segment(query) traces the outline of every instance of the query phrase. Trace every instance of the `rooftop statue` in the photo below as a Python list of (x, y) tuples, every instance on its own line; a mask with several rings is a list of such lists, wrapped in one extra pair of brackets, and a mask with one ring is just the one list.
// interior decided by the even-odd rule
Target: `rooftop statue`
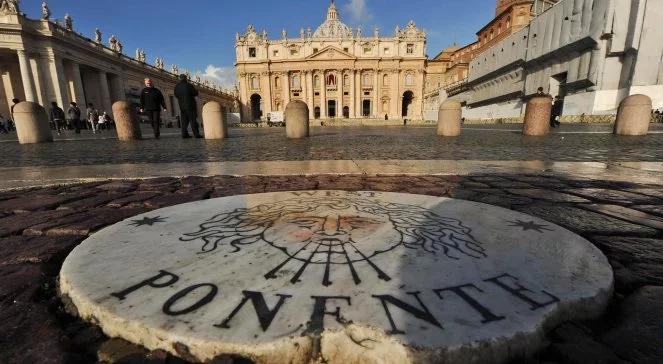
[(95, 41), (97, 44), (101, 44), (102, 42), (102, 34), (99, 28), (96, 28), (95, 31)]
[(3, 0), (0, 4), (0, 14), (5, 15), (15, 15), (19, 14), (19, 1), (17, 0)]
[(49, 20), (51, 15), (51, 12), (46, 2), (42, 2), (41, 8), (42, 10), (42, 20)]
[(68, 14), (66, 14), (64, 18), (65, 28), (68, 31), (73, 31), (73, 21), (72, 17)]

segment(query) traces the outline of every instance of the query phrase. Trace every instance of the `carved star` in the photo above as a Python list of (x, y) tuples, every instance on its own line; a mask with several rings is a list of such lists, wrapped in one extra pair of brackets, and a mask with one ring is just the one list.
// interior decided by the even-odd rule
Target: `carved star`
[(159, 216), (158, 216), (150, 218), (151, 217), (144, 217), (143, 219), (139, 220), (133, 220), (133, 222), (129, 225), (137, 226), (135, 227), (148, 226), (154, 226), (155, 224), (164, 222), (166, 219)]
[(509, 221), (507, 222), (511, 224), (509, 226), (515, 227), (519, 227), (523, 229), (523, 231), (528, 231), (532, 230), (537, 232), (542, 233), (545, 231), (553, 231), (553, 229), (549, 229), (549, 226), (535, 223), (534, 221), (527, 222), (525, 221), (517, 220), (515, 221)]

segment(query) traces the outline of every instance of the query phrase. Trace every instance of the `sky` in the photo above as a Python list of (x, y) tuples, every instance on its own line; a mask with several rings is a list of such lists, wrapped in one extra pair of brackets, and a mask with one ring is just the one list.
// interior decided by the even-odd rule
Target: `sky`
[[(279, 39), (283, 28), (292, 37), (298, 37), (300, 28), (310, 27), (314, 30), (324, 21), (330, 0), (187, 0), (49, 0), (48, 4), (52, 14), (52, 19), (63, 19), (67, 12), (73, 17), (75, 31), (93, 39), (94, 29), (100, 27), (104, 42), (114, 33), (123, 44), (126, 55), (134, 56), (136, 48), (144, 49), (151, 64), (157, 56), (164, 59), (167, 68), (176, 63), (180, 70), (187, 70), (228, 87), (235, 83), (234, 59), (234, 41), (236, 32), (244, 33), (250, 23), (259, 31), (266, 30), (270, 39)], [(493, 18), (496, 0), (335, 0), (342, 21), (353, 28), (361, 25), (365, 31), (378, 26), (382, 35), (392, 35), (397, 24), (402, 28), (411, 20), (428, 32), (428, 56), (432, 58), (440, 51), (453, 43), (466, 44), (475, 40), (477, 31)], [(40, 18), (42, 0), (21, 0), (21, 10), (30, 18)]]

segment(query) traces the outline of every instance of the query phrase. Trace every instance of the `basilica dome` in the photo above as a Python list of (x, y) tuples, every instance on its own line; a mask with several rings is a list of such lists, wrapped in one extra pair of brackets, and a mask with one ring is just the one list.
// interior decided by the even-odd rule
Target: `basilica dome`
[(314, 38), (338, 38), (351, 37), (353, 34), (352, 29), (340, 21), (337, 10), (333, 1), (328, 10), (327, 15), (325, 22), (318, 27), (313, 35)]

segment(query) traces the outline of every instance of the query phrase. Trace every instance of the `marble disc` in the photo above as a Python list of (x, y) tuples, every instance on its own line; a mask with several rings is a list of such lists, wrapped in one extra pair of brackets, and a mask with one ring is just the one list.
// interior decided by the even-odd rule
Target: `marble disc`
[(259, 363), (356, 362), (394, 363), (413, 362), (502, 362), (540, 349), (546, 330), (565, 320), (590, 318), (602, 314), (612, 293), (613, 273), (604, 255), (588, 241), (565, 229), (532, 216), (481, 203), (419, 195), (370, 192), (306, 191), (244, 195), (194, 202), (153, 211), (110, 226), (87, 239), (68, 256), (59, 275), (62, 298), (73, 303), (81, 317), (100, 326), (110, 337), (119, 337), (154, 350), (160, 348), (186, 359), (203, 361), (227, 354), (242, 355)]

